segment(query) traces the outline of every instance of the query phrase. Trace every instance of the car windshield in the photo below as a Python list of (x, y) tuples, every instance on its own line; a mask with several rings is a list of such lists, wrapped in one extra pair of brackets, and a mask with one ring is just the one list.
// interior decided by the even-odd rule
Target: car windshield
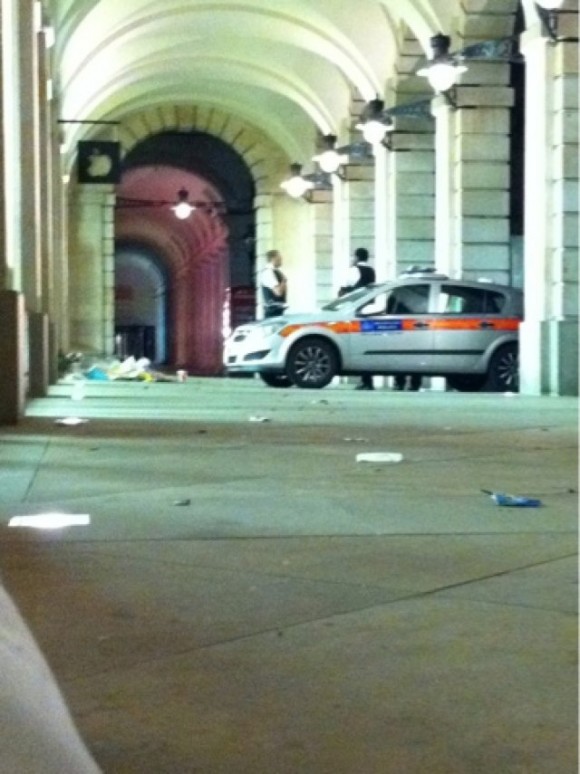
[(383, 285), (370, 285), (358, 288), (343, 296), (335, 299), (322, 307), (323, 310), (330, 311), (336, 311), (346, 306), (349, 306), (368, 295), (374, 290), (384, 287)]

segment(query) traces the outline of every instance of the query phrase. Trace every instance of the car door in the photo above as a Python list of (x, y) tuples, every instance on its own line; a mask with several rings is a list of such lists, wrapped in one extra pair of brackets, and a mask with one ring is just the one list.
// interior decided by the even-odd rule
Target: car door
[(377, 373), (395, 373), (430, 372), (433, 341), (433, 334), (430, 328), (431, 283), (416, 282), (392, 287), (380, 293), (369, 303), (358, 309), (357, 318), (360, 323), (360, 330), (351, 337), (350, 362), (347, 366), (347, 370)]
[(438, 296), (435, 301), (437, 310), (433, 323), (434, 348), (433, 357), (438, 374), (453, 373), (476, 373), (482, 370), (485, 354), (499, 337), (505, 335), (504, 317), (502, 311), (506, 304), (506, 296), (500, 292), (482, 287), (470, 286), (450, 281), (441, 283)]

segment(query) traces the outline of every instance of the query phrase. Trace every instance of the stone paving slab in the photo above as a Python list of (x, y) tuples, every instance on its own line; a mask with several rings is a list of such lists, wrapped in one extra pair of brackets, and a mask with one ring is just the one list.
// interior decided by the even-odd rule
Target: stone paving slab
[[(52, 388), (50, 398), (32, 402), (27, 419), (15, 428), (0, 428), (0, 573), (53, 668), (86, 744), (105, 774), (241, 774), (360, 774), (488, 774), (569, 774), (576, 761), (577, 546), (577, 402), (563, 399), (427, 393), (357, 393), (346, 385), (320, 392), (269, 390), (253, 380), (196, 380), (181, 385), (88, 384), (84, 401), (72, 401), (70, 384)], [(52, 532), (7, 528), (11, 517), (47, 510), (90, 514), (91, 525)], [(544, 506), (537, 509), (498, 508), (481, 488), (541, 497)], [(405, 460), (392, 465), (357, 464), (358, 451), (401, 451)], [(74, 411), (91, 419), (77, 428), (60, 428), (53, 420)], [(270, 422), (249, 422), (249, 416), (267, 414)]]

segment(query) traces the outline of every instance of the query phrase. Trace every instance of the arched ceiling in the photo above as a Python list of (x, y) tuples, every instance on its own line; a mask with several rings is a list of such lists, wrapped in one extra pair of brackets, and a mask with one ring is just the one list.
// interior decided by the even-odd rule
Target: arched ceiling
[[(460, 8), (460, 0), (162, 0), (46, 0), (56, 27), (56, 81), (62, 116), (68, 120), (120, 120), (129, 112), (135, 113), (157, 104), (191, 104), (212, 106), (244, 120), (275, 142), (291, 133), (297, 147), (304, 136), (311, 146), (314, 126), (319, 132), (340, 134), (354, 95), (366, 100), (384, 92), (387, 81), (396, 72), (397, 44), (404, 23), (424, 46), (432, 33), (447, 27)], [(84, 130), (78, 129), (67, 132), (71, 143)]]

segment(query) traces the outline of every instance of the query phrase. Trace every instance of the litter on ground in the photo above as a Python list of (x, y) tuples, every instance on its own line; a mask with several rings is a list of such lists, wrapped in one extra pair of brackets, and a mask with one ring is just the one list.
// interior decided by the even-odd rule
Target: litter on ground
[(356, 459), (357, 462), (366, 462), (375, 463), (379, 462), (386, 463), (398, 463), (403, 460), (403, 456), (401, 453), (391, 452), (373, 452), (369, 453), (363, 453), (357, 454)]

